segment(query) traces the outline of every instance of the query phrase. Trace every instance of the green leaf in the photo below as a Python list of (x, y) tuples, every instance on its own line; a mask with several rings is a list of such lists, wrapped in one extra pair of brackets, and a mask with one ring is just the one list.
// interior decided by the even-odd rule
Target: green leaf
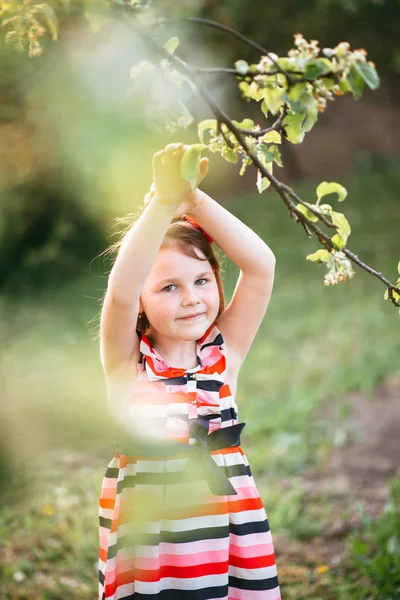
[(239, 88), (242, 93), (243, 97), (247, 100), (250, 100), (250, 85), (248, 82), (244, 81), (240, 81), (238, 85)]
[(347, 79), (345, 78), (343, 78), (339, 80), (339, 85), (340, 89), (344, 94), (348, 92), (352, 91), (352, 89)]
[(359, 99), (360, 98), (365, 85), (364, 79), (363, 78), (354, 65), (353, 64), (347, 76), (347, 80), (349, 84), (355, 99)]
[(331, 90), (336, 84), (337, 86), (337, 81), (328, 76), (329, 77), (323, 77), (321, 78), (323, 83), (328, 90)]
[(320, 249), (315, 252), (306, 256), (306, 259), (312, 261), (318, 261), (323, 262), (325, 263), (329, 261), (331, 257), (331, 253), (328, 250), (324, 249)]
[(246, 169), (246, 167), (252, 164), (252, 160), (247, 156), (242, 159), (242, 165), (240, 170), (239, 175), (243, 175)]
[(279, 111), (283, 104), (283, 96), (284, 90), (278, 87), (267, 87), (263, 89), (263, 103), (262, 101), (261, 109), (267, 117), (268, 110), (272, 115), (276, 115)]
[[(392, 289), (392, 296), (394, 300), (399, 301), (400, 299), (400, 295), (396, 290)], [(388, 290), (387, 291), (388, 293)]]
[[(256, 181), (257, 188), (260, 194), (266, 189), (270, 186), (271, 182), (266, 177), (262, 176), (261, 172), (258, 168), (257, 173), (257, 183)], [(272, 163), (269, 163), (266, 167), (269, 172), (272, 173)]]
[(389, 299), (389, 289), (386, 289), (385, 293), (384, 294), (384, 299), (387, 300)]
[(246, 75), (249, 69), (249, 67), (248, 63), (244, 60), (240, 59), (241, 60), (237, 60), (234, 64), (235, 67), (237, 72), (241, 75)]
[(338, 226), (338, 232), (341, 237), (346, 241), (351, 232), (350, 224), (346, 218), (343, 214), (333, 211), (332, 210), (331, 215), (333, 224)]
[(304, 120), (305, 114), (289, 114), (284, 118), (283, 123), (285, 130), (287, 139), (292, 143), (296, 144), (302, 142), (304, 138), (305, 133), (302, 128), (302, 124)]
[(243, 129), (252, 129), (254, 126), (254, 122), (253, 120), (249, 118), (246, 118), (241, 121), (241, 122), (234, 120), (232, 120), (232, 123), (237, 127)]
[(318, 112), (317, 108), (318, 104), (316, 99), (313, 97), (312, 93), (303, 91), (299, 98), (296, 102), (291, 101), (291, 108), (293, 112), (299, 114), (303, 115), (304, 119), (301, 128), (304, 134), (312, 129), (318, 118)]
[(380, 79), (376, 70), (370, 63), (366, 62), (354, 62), (354, 67), (363, 80), (370, 88), (370, 89), (374, 90), (378, 88), (380, 84)]
[(300, 98), (307, 87), (307, 82), (302, 82), (294, 85), (290, 87), (289, 91), (286, 94), (288, 100), (293, 102), (297, 102)]
[(318, 216), (314, 215), (307, 207), (302, 204), (298, 203), (297, 206), (298, 211), (302, 213), (308, 220), (312, 222), (316, 222), (319, 220)]
[(234, 163), (236, 163), (238, 160), (238, 155), (236, 151), (228, 147), (229, 148), (224, 149), (222, 153), (224, 158), (228, 161)]
[(180, 42), (179, 38), (177, 36), (173, 36), (164, 44), (164, 48), (171, 54), (175, 54), (174, 53)]
[(217, 120), (215, 119), (208, 119), (201, 121), (198, 125), (198, 135), (201, 142), (204, 143), (204, 135), (206, 131), (210, 130), (214, 130), (213, 134), (214, 132), (216, 135), (217, 125)]
[(250, 97), (255, 100), (258, 101), (262, 100), (264, 96), (264, 90), (259, 88), (259, 84), (255, 81), (251, 81), (253, 82), (250, 84), (249, 93)]
[(347, 189), (335, 182), (327, 182), (325, 181), (318, 185), (316, 192), (317, 193), (318, 201), (326, 195), (333, 193), (338, 193), (338, 202), (344, 201), (347, 195)]
[(282, 161), (280, 152), (277, 146), (275, 145), (266, 146), (265, 144), (260, 144), (258, 154), (259, 159), (265, 164), (270, 163), (274, 161), (280, 166), (282, 166)]
[(340, 250), (345, 246), (346, 242), (339, 234), (335, 234), (331, 239), (332, 243), (336, 249)]
[(201, 153), (204, 148), (204, 144), (194, 144), (187, 149), (184, 153), (181, 160), (181, 174), (184, 179), (190, 183), (191, 187), (191, 192), (195, 190), (200, 173), (200, 163)]
[[(290, 72), (291, 71), (297, 71), (298, 69), (296, 65), (291, 58), (287, 57), (279, 57), (276, 61), (279, 66), (286, 71)], [(275, 69), (275, 66), (271, 68)]]
[(281, 135), (278, 131), (274, 130), (271, 131), (266, 133), (261, 139), (262, 142), (280, 144), (281, 142)]
[(327, 58), (319, 58), (312, 61), (307, 64), (304, 74), (304, 78), (311, 80), (315, 79), (327, 73), (331, 70), (332, 66), (330, 62)]
[(318, 111), (316, 107), (317, 105), (315, 100), (315, 107), (309, 107), (307, 110), (306, 117), (302, 125), (302, 129), (304, 133), (306, 133), (310, 131), (315, 124), (318, 119)]

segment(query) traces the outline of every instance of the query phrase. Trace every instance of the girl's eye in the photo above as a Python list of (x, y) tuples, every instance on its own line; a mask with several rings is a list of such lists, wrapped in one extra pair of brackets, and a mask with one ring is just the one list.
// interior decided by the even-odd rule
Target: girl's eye
[[(175, 287), (174, 284), (169, 284), (169, 285), (164, 287), (162, 291), (168, 291), (166, 292), (171, 291), (167, 288)], [(205, 278), (201, 278), (196, 281), (202, 281), (206, 282), (209, 280)]]

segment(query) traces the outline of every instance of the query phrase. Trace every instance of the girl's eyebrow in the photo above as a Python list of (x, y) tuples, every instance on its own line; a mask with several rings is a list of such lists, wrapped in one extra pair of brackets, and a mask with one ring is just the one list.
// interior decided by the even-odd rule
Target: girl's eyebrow
[[(167, 278), (159, 281), (158, 283), (161, 284), (169, 282), (179, 282), (181, 281), (179, 277), (175, 277), (177, 278)], [(206, 271), (201, 273), (196, 276), (196, 279), (198, 279), (206, 275), (210, 275), (211, 273), (210, 271)]]

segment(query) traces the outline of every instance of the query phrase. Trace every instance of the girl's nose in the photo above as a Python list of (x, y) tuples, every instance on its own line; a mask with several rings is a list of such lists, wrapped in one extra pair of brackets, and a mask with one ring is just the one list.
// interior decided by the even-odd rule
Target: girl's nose
[(189, 289), (184, 292), (183, 297), (182, 304), (195, 304), (199, 302), (199, 300), (198, 295), (196, 291), (192, 289)]

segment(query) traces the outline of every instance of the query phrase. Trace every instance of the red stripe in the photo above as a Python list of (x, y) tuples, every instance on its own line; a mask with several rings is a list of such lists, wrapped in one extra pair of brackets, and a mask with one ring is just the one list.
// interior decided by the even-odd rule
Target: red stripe
[(246, 569), (252, 569), (263, 568), (272, 566), (276, 565), (274, 552), (269, 555), (265, 555), (257, 557), (239, 557), (231, 554), (229, 558), (229, 564), (236, 567)]
[(108, 549), (100, 547), (99, 552), (99, 558), (104, 562), (106, 562), (108, 555)]
[(135, 580), (146, 582), (156, 582), (163, 578), (179, 578), (183, 579), (201, 577), (211, 575), (216, 575), (226, 573), (228, 569), (228, 564), (227, 560), (222, 562), (214, 562), (197, 565), (193, 565), (181, 567), (175, 566), (162, 566), (158, 569), (152, 570), (145, 570), (135, 569)]
[(228, 384), (225, 384), (221, 386), (219, 392), (219, 397), (222, 398), (228, 397), (231, 396), (231, 392), (230, 387)]
[(115, 499), (112, 498), (110, 499), (100, 497), (99, 505), (101, 508), (108, 509), (113, 509), (115, 504)]

